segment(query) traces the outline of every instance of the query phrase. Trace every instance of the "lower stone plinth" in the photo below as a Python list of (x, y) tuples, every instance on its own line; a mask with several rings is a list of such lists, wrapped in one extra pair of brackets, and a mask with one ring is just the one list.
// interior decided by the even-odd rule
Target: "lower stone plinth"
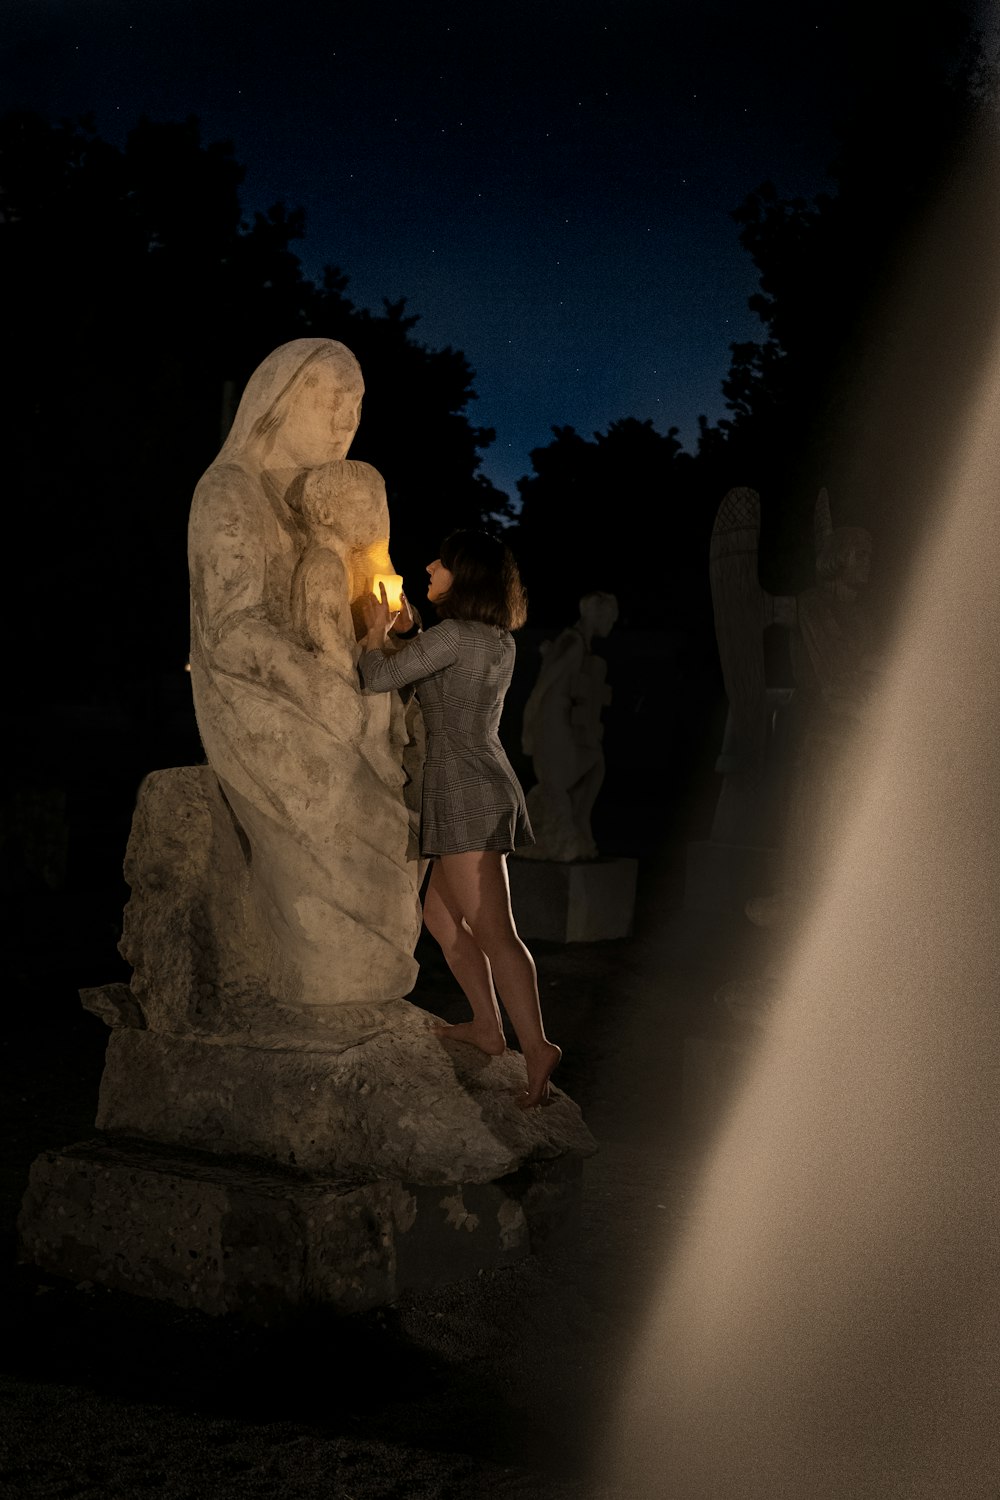
[(529, 1165), (496, 1182), (414, 1185), (385, 1179), (363, 1182), (307, 1177), (253, 1162), (214, 1158), (206, 1153), (163, 1151), (140, 1143), (96, 1140), (41, 1155), (33, 1165), (18, 1224), (20, 1259), (51, 1273), (218, 1314), (235, 1313), (270, 1322), (312, 1306), (349, 1314), (391, 1301), (406, 1289), (442, 1284), (514, 1262), (557, 1237), (573, 1233), (582, 1169), (579, 1157), (569, 1156)]
[(602, 858), (593, 861), (565, 862), (513, 858), (508, 863), (512, 908), (519, 933), (523, 938), (564, 943), (610, 940), (629, 936), (633, 926), (638, 860), (627, 858)]
[(778, 854), (774, 848), (723, 843), (712, 840), (690, 841), (686, 849), (684, 904), (685, 910), (727, 913), (743, 913), (747, 902), (751, 897), (764, 895), (774, 890), (778, 877)]

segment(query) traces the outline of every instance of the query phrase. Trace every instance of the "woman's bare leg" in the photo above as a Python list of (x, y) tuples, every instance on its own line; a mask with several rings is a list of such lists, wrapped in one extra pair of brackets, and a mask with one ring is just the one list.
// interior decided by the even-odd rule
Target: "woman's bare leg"
[(440, 878), (448, 893), (450, 909), (461, 913), (473, 939), (487, 959), (496, 988), (516, 1034), (526, 1062), (528, 1081), (525, 1108), (542, 1103), (548, 1096), (548, 1079), (562, 1056), (559, 1048), (545, 1037), (533, 958), (517, 934), (511, 909), (505, 856), (497, 851), (470, 852), (439, 856)]
[(439, 1035), (474, 1045), (490, 1055), (499, 1055), (507, 1048), (488, 959), (464, 923), (461, 911), (456, 907), (440, 871), (440, 860), (434, 860), (425, 896), (423, 912), (425, 926), (438, 943), (452, 974), (460, 986), (473, 1011), (473, 1021), (437, 1028)]

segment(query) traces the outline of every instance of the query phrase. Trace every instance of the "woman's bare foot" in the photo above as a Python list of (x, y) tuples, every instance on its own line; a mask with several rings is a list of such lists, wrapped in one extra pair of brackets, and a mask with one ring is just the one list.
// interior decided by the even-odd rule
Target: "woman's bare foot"
[(521, 1108), (528, 1109), (546, 1103), (549, 1097), (549, 1079), (561, 1059), (561, 1049), (555, 1044), (545, 1041), (529, 1055), (525, 1054), (528, 1082), (527, 1093), (519, 1102)]
[(434, 1028), (435, 1035), (444, 1040), (463, 1042), (476, 1047), (485, 1053), (492, 1056), (501, 1055), (506, 1049), (506, 1042), (501, 1030), (486, 1026), (481, 1026), (476, 1020), (452, 1025), (442, 1025)]

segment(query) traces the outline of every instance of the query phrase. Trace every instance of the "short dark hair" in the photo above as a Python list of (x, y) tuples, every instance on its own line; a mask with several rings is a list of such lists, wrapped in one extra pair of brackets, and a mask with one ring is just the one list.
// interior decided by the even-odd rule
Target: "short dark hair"
[(440, 562), (453, 574), (453, 581), (447, 593), (434, 605), (440, 617), (474, 620), (513, 631), (524, 625), (527, 614), (527, 597), (514, 556), (503, 542), (483, 531), (457, 529), (444, 539), (440, 548)]

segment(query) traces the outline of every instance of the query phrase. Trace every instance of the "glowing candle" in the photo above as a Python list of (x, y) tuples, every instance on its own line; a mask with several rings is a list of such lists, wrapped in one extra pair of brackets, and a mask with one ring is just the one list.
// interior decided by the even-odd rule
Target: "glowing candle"
[(403, 579), (400, 575), (379, 573), (374, 575), (372, 590), (376, 598), (380, 600), (380, 583), (385, 585), (389, 609), (393, 612), (398, 612), (402, 606), (401, 595), (403, 587)]

